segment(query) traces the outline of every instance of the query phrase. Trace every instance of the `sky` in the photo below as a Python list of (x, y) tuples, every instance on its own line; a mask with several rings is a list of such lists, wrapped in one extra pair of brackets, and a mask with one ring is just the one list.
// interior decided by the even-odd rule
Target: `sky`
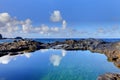
[(120, 8), (120, 0), (0, 0), (0, 33), (5, 37), (14, 37), (19, 36), (27, 38), (119, 38), (120, 36)]

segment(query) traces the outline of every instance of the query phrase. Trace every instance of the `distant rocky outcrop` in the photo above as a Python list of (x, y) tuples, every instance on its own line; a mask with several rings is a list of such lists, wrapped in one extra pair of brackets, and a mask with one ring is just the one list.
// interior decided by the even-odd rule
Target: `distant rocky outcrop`
[(0, 35), (0, 39), (2, 39), (3, 38), (1, 33)]
[(15, 37), (15, 39), (24, 39), (21, 37)]
[(97, 80), (120, 80), (120, 74), (116, 73), (105, 73), (107, 74), (100, 75)]

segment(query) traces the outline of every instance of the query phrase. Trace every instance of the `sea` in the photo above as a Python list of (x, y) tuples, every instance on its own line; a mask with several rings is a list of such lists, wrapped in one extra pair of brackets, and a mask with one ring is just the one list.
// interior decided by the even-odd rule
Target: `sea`
[[(0, 57), (0, 80), (97, 80), (97, 78), (99, 75), (111, 72), (116, 73), (120, 73), (120, 68), (116, 67), (113, 62), (109, 62), (104, 54), (96, 53), (92, 53), (89, 51), (83, 51), (79, 50), (75, 51), (57, 50), (53, 49), (42, 49), (34, 52), (21, 54), (13, 56), (7, 55)], [(41, 42), (48, 43), (58, 41), (63, 41), (67, 39), (31, 39)], [(120, 41), (120, 39), (101, 39), (110, 42)], [(11, 42), (15, 40), (13, 39), (4, 40), (0, 40), (0, 43)], [(74, 40), (78, 40), (82, 38), (77, 38)]]

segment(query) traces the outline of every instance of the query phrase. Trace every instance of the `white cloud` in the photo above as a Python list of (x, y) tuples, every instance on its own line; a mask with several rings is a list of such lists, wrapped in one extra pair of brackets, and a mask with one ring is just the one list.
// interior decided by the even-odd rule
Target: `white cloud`
[(65, 29), (66, 29), (67, 25), (67, 23), (64, 19), (62, 23), (62, 28)]
[[(26, 37), (30, 36), (31, 37), (35, 37), (30, 34), (37, 34), (43, 37), (59, 37), (57, 38), (63, 37), (67, 37), (69, 35), (70, 38), (71, 36), (70, 32), (71, 34), (73, 31), (74, 30), (67, 27), (67, 23), (66, 20), (63, 20), (61, 24), (61, 26), (57, 27), (59, 26), (49, 26), (45, 24), (35, 26), (32, 24), (32, 20), (29, 19), (29, 18), (25, 20), (19, 20), (15, 17), (12, 17), (10, 14), (6, 13), (0, 13), (0, 34), (3, 34), (3, 36), (8, 37), (14, 37), (19, 36)], [(51, 20), (54, 22), (58, 22), (62, 20), (62, 17), (60, 11), (56, 10), (56, 12), (55, 10), (51, 16)]]
[(32, 29), (32, 23), (31, 25), (32, 21), (30, 19), (26, 19), (23, 23), (23, 20), (21, 26), (22, 24), (22, 31), (25, 33), (27, 33), (31, 31)]
[(50, 19), (52, 20), (50, 21), (57, 22), (58, 22), (62, 20), (62, 18), (61, 14), (59, 10), (55, 10), (51, 15)]
[(59, 30), (59, 28), (57, 27), (52, 27), (51, 30), (53, 32), (58, 32)]
[(18, 32), (19, 28), (18, 26), (21, 24), (21, 21), (15, 19), (17, 18), (12, 17), (7, 13), (0, 13), (0, 33), (4, 34), (5, 35), (10, 36), (11, 34), (11, 33), (15, 32), (13, 33)]
[(10, 15), (7, 13), (0, 13), (0, 22), (4, 23), (9, 21), (10, 19)]

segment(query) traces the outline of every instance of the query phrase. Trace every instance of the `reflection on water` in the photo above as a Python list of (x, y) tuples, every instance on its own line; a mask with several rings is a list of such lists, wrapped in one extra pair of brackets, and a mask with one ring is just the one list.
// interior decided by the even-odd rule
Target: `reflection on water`
[(120, 72), (120, 70), (116, 67), (115, 67), (113, 63), (109, 62), (107, 62), (107, 59), (105, 55), (92, 53), (88, 51), (68, 51), (62, 50), (44, 49), (46, 50), (41, 50), (31, 53), (26, 53), (12, 56), (8, 55), (7, 55), (0, 57), (0, 80), (2, 79), (9, 80), (96, 80), (97, 76), (101, 74), (103, 74), (107, 72)]
[(66, 56), (67, 52), (64, 50), (62, 50), (62, 55), (63, 57)]
[(10, 54), (0, 57), (0, 64), (8, 64), (10, 61), (15, 60), (16, 60), (18, 56), (25, 56), (26, 58), (30, 58), (32, 54), (30, 53), (23, 53), (25, 54), (13, 55), (15, 56), (8, 55)]
[(52, 55), (50, 58), (50, 62), (55, 66), (59, 66), (60, 62), (62, 58), (60, 55)]
[(14, 58), (16, 57), (14, 56), (7, 55), (0, 57), (0, 63), (3, 64), (7, 64)]
[(22, 54), (26, 56), (26, 58), (30, 58), (32, 54), (28, 53), (26, 53)]
[(44, 53), (50, 50), (51, 49), (41, 49), (40, 52), (43, 53)]
[(63, 57), (67, 54), (65, 50), (62, 50), (61, 55), (55, 54), (54, 54), (50, 57), (50, 61), (53, 65), (54, 66), (59, 66), (61, 61)]

